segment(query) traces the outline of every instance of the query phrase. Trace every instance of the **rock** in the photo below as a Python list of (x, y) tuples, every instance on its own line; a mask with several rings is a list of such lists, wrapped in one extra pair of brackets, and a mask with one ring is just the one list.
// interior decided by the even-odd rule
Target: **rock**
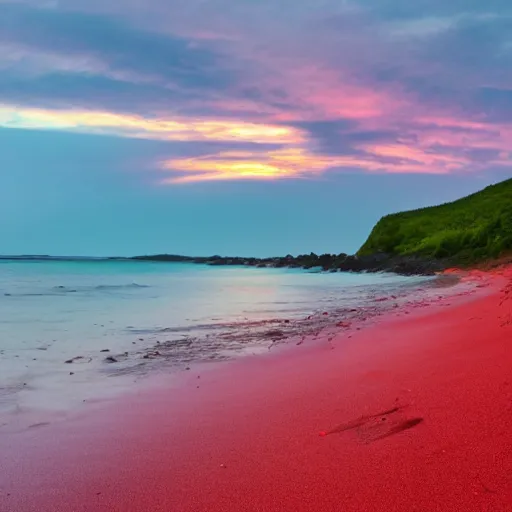
[(271, 337), (279, 337), (281, 338), (285, 336), (283, 331), (278, 329), (274, 329), (276, 330), (271, 330), (267, 331), (266, 336)]
[(110, 350), (108, 349), (104, 349), (100, 350), (100, 352), (110, 352)]
[(74, 362), (85, 358), (82, 356), (77, 356), (75, 357), (65, 361), (66, 364), (70, 364)]
[(445, 269), (448, 262), (435, 259), (427, 259), (416, 256), (400, 256), (384, 253), (377, 253), (363, 256), (342, 254), (323, 254), (319, 256), (313, 253), (295, 256), (289, 255), (285, 257), (266, 258), (222, 257), (217, 255), (210, 257), (188, 257), (176, 255), (164, 255), (141, 256), (135, 257), (136, 260), (161, 261), (178, 261), (212, 265), (235, 265), (254, 266), (260, 268), (279, 268), (283, 267), (311, 269), (315, 272), (326, 271), (334, 272), (338, 271), (351, 272), (373, 272), (390, 271), (405, 275), (433, 275), (436, 271)]
[(159, 351), (152, 351), (154, 352), (149, 352), (143, 355), (144, 360), (145, 359), (148, 359), (159, 356), (161, 355)]
[(111, 356), (107, 356), (109, 357), (106, 357), (104, 361), (106, 362), (113, 363), (118, 362), (118, 361), (115, 357)]

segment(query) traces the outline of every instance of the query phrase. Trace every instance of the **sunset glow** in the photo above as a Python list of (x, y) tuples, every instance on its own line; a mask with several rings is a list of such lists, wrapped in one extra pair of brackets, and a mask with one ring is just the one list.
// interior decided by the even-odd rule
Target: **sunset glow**
[[(95, 35), (88, 28), (66, 31), (92, 15), (77, 10), (68, 12), (4, 3), (0, 45), (0, 68), (6, 71), (5, 93), (0, 99), (0, 128), (28, 130), (51, 130), (176, 143), (197, 143), (196, 149), (188, 148), (186, 157), (174, 157), (171, 150), (163, 166), (172, 175), (162, 181), (169, 184), (205, 180), (304, 178), (348, 168), (359, 172), (442, 173), (481, 171), (487, 166), (509, 166), (512, 122), (500, 113), (508, 108), (505, 77), (498, 74), (481, 83), (471, 68), (460, 67), (460, 83), (473, 88), (475, 94), (464, 93), (447, 101), (443, 94), (453, 88), (450, 68), (439, 74), (443, 56), (420, 63), (411, 55), (419, 44), (426, 49), (457, 29), (460, 18), (424, 21), (419, 17), (382, 23), (356, 3), (350, 8), (342, 8), (337, 15), (346, 28), (340, 32), (321, 17), (310, 19), (311, 31), (298, 32), (288, 25), (284, 31), (269, 25), (265, 44), (257, 45), (258, 38), (243, 18), (232, 20), (229, 27), (212, 6), (208, 27), (169, 6), (166, 30), (157, 33), (138, 25), (128, 10), (126, 23), (100, 13), (92, 17), (98, 22)], [(29, 32), (23, 23), (25, 16), (38, 21), (39, 32)], [(464, 23), (491, 24), (494, 18), (466, 17)], [(230, 143), (216, 151), (199, 145), (205, 142)], [(162, 168), (160, 155), (146, 165)], [(65, 31), (59, 40), (55, 35), (57, 25)], [(255, 21), (266, 23), (262, 13), (255, 14)], [(382, 63), (391, 61), (393, 55), (397, 68)], [(67, 83), (57, 94), (58, 82)], [(433, 86), (419, 86), (430, 81)]]
[(300, 142), (302, 137), (299, 130), (284, 126), (261, 124), (240, 121), (178, 118), (176, 120), (162, 117), (152, 118), (103, 112), (68, 110), (19, 109), (0, 105), (0, 126), (8, 128), (79, 131), (112, 135), (124, 137), (158, 139), (174, 141), (199, 141), (203, 140), (283, 144)]

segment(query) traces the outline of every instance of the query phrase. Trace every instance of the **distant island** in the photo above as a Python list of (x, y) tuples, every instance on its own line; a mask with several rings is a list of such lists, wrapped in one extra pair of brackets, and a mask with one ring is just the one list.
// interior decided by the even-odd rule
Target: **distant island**
[(215, 266), (237, 265), (272, 268), (297, 268), (310, 269), (317, 268), (324, 271), (373, 272), (387, 271), (405, 275), (432, 275), (450, 266), (468, 266), (485, 261), (493, 260), (512, 252), (512, 178), (461, 199), (437, 206), (383, 216), (374, 227), (365, 243), (356, 254), (324, 254), (318, 255), (314, 253), (292, 256), (262, 258), (221, 256), (197, 257), (169, 254), (144, 255), (131, 257), (91, 258), (39, 256), (0, 256), (0, 259), (35, 260), (142, 261), (205, 264)]

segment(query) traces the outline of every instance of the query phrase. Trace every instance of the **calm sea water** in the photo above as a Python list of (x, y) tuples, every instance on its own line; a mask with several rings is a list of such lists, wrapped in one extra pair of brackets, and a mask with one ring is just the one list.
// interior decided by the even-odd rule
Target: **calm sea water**
[[(24, 261), (0, 260), (0, 412), (19, 412), (35, 408), (65, 409), (72, 404), (116, 393), (152, 370), (167, 371), (187, 368), (201, 361), (224, 359), (268, 350), (270, 344), (324, 329), (340, 320), (377, 307), (383, 297), (391, 297), (395, 301), (405, 300), (420, 289), (427, 290), (432, 278), (402, 277), (390, 274), (315, 273), (288, 269), (264, 269), (121, 261)], [(116, 362), (105, 360), (112, 355)]]

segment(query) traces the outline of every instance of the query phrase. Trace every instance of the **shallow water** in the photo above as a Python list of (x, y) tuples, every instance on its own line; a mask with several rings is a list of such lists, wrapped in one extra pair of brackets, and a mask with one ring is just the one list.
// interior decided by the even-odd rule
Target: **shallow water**
[[(189, 264), (123, 261), (22, 261), (0, 260), (0, 412), (21, 412), (34, 408), (64, 410), (77, 403), (118, 393), (156, 367), (162, 372), (182, 368), (200, 361), (219, 360), (268, 350), (271, 344), (293, 337), (319, 332), (344, 319), (355, 319), (369, 316), (364, 312), (385, 310), (391, 304), (380, 299), (391, 296), (396, 304), (420, 293), (439, 294), (430, 285), (433, 278), (405, 277), (388, 274), (359, 274), (307, 272), (295, 269), (262, 269), (238, 267), (213, 267)], [(109, 356), (115, 357), (115, 362), (106, 361)]]

